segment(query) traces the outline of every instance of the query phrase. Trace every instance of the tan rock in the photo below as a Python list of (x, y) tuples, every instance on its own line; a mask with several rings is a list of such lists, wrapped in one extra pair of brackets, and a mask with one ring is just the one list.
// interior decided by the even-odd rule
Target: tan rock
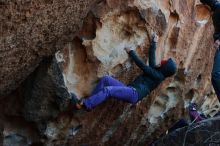
[[(220, 108), (219, 103), (213, 91), (210, 80), (210, 74), (212, 67), (212, 63), (214, 52), (212, 45), (212, 38), (213, 28), (209, 10), (206, 6), (201, 5), (199, 1), (146, 1), (142, 0), (126, 1), (119, 1), (109, 0), (105, 3), (101, 3), (91, 11), (98, 21), (96, 29), (96, 37), (93, 39), (83, 39), (82, 44), (86, 51), (89, 59), (98, 61), (97, 65), (92, 72), (97, 71), (95, 75), (89, 75), (91, 70), (87, 70), (86, 78), (93, 78), (87, 82), (89, 84), (84, 84), (84, 80), (80, 75), (85, 74), (72, 69), (72, 79), (74, 79), (74, 84), (67, 84), (68, 88), (73, 91), (82, 96), (88, 96), (90, 91), (94, 88), (94, 82), (97, 78), (107, 74), (115, 76), (126, 83), (132, 80), (141, 71), (135, 67), (133, 63), (129, 61), (128, 57), (122, 48), (129, 47), (136, 50), (142, 58), (146, 61), (148, 56), (148, 49), (152, 32), (156, 31), (160, 37), (157, 50), (157, 63), (161, 60), (170, 57), (174, 58), (177, 62), (179, 70), (175, 77), (165, 81), (157, 90), (147, 97), (141, 102), (137, 104), (135, 109), (114, 99), (98, 107), (92, 112), (83, 117), (82, 122), (86, 126), (78, 136), (72, 141), (73, 145), (81, 144), (104, 145), (146, 145), (153, 139), (158, 136), (176, 121), (180, 118), (189, 118), (187, 107), (190, 102), (196, 102), (199, 106), (199, 111), (211, 116), (218, 112)], [(88, 65), (88, 62), (84, 64), (80, 61), (81, 67)], [(79, 84), (83, 84), (83, 89), (89, 89), (85, 91), (82, 90)], [(97, 118), (102, 119), (100, 122)], [(73, 45), (77, 43), (73, 42)], [(122, 106), (124, 110), (121, 110)]]
[[(213, 116), (220, 108), (219, 102), (216, 97), (211, 85), (210, 78), (210, 74), (212, 67), (214, 53), (212, 36), (213, 32), (212, 22), (210, 18), (210, 12), (207, 7), (200, 4), (199, 0), (177, 0), (173, 1), (169, 0), (106, 0), (93, 6), (88, 15), (86, 13), (92, 1), (85, 2), (85, 5), (74, 5), (73, 3), (82, 1), (61, 1), (63, 2), (46, 1), (42, 2), (38, 1), (28, 3), (23, 7), (29, 9), (21, 12), (15, 3), (3, 3), (4, 17), (8, 21), (4, 21), (3, 26), (7, 26), (7, 29), (1, 29), (3, 36), (0, 41), (2, 45), (0, 55), (1, 76), (0, 93), (6, 93), (16, 88), (19, 84), (29, 73), (33, 71), (40, 61), (41, 57), (53, 54), (57, 50), (53, 48), (63, 48), (55, 55), (59, 63), (62, 63), (64, 79), (69, 91), (76, 93), (80, 97), (89, 96), (97, 82), (99, 77), (107, 74), (112, 75), (125, 83), (133, 80), (135, 76), (141, 72), (128, 57), (124, 50), (125, 46), (136, 50), (146, 63), (148, 58), (148, 49), (150, 42), (152, 32), (157, 32), (160, 37), (156, 53), (158, 62), (169, 57), (175, 58), (178, 65), (178, 73), (165, 81), (153, 92), (135, 106), (119, 101), (111, 99), (99, 106), (94, 110), (83, 115), (74, 115), (62, 113), (55, 121), (48, 121), (48, 126), (45, 133), (48, 137), (48, 140), (42, 141), (48, 145), (65, 145), (68, 139), (68, 145), (82, 145), (82, 144), (94, 146), (101, 145), (109, 146), (116, 145), (147, 145), (168, 129), (174, 122), (180, 118), (189, 118), (187, 107), (190, 102), (196, 102), (199, 106), (199, 111), (207, 115)], [(82, 129), (70, 140), (66, 136), (69, 128), (77, 126), (79, 123), (83, 125)], [(84, 17), (86, 17), (80, 30), (78, 26)], [(5, 113), (8, 111), (10, 116), (11, 108), (6, 108)], [(16, 10), (17, 13), (12, 13), (8, 10)], [(13, 101), (9, 101), (9, 105), (13, 105)], [(8, 106), (3, 104), (2, 108)], [(22, 8), (21, 3), (17, 4)], [(12, 16), (14, 21), (10, 21)], [(7, 123), (12, 125), (12, 121)], [(19, 96), (16, 94), (11, 97)]]

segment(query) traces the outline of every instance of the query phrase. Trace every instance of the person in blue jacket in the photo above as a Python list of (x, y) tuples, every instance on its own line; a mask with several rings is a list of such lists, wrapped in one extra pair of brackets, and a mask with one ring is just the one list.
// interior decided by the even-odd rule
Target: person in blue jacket
[(141, 100), (142, 100), (142, 98), (150, 94), (150, 92), (154, 89), (166, 78), (171, 76), (175, 74), (177, 68), (176, 65), (175, 61), (171, 58), (165, 61), (161, 61), (161, 65), (156, 66), (155, 52), (156, 48), (156, 44), (158, 39), (158, 35), (154, 35), (149, 49), (149, 65), (147, 65), (136, 55), (135, 51), (128, 48), (125, 48), (126, 51), (135, 63), (143, 72), (143, 73), (136, 77), (131, 83), (126, 86), (126, 85), (110, 76), (103, 76), (92, 93), (91, 96), (80, 101), (78, 99), (73, 93), (71, 93), (72, 97), (72, 100), (76, 109), (80, 109), (83, 107), (89, 110), (93, 109), (95, 107), (105, 101), (110, 97), (112, 97), (116, 99), (121, 100), (134, 104)]
[(214, 36), (213, 34), (214, 40), (214, 47), (216, 50), (212, 72), (212, 83), (218, 98), (220, 101), (220, 49), (219, 51), (220, 45), (220, 2), (217, 0), (200, 0), (202, 3), (209, 6), (213, 12), (212, 18), (214, 27), (215, 29)]

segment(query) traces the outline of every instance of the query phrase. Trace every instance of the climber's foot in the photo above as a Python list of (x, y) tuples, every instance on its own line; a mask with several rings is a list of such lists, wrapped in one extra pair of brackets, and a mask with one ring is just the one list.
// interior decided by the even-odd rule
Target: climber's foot
[(71, 103), (73, 108), (73, 112), (82, 113), (88, 112), (88, 111), (85, 106), (83, 102), (83, 100), (78, 99), (76, 95), (74, 93), (70, 93), (71, 95)]

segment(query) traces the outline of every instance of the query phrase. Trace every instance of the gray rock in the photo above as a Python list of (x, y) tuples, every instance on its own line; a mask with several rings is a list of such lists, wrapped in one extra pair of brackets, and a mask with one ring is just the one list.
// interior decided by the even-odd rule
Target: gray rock
[(220, 146), (220, 117), (216, 117), (218, 118), (209, 119), (202, 121), (203, 122), (193, 124), (188, 127), (182, 128), (175, 131), (163, 137), (154, 143), (152, 146)]
[(16, 134), (11, 134), (13, 135), (9, 135), (4, 138), (4, 146), (28, 146), (28, 142), (26, 138), (23, 136)]
[(45, 127), (41, 124), (56, 117), (61, 112), (65, 110), (69, 104), (70, 98), (69, 92), (64, 84), (62, 73), (56, 60), (57, 59), (50, 57), (52, 58), (47, 58), (43, 60), (38, 68), (37, 68), (35, 72), (31, 74), (25, 82), (24, 85), (24, 106), (23, 113), (26, 120), (29, 121), (37, 122), (41, 123), (39, 127)]

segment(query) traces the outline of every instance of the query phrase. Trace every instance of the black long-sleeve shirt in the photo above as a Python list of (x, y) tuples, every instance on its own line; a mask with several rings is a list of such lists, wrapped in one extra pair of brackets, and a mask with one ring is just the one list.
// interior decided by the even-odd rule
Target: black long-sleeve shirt
[(129, 86), (131, 86), (136, 89), (139, 94), (139, 100), (146, 96), (162, 82), (165, 78), (163, 74), (156, 68), (156, 58), (155, 60), (156, 43), (154, 42), (152, 42), (150, 47), (149, 50), (149, 66), (144, 63), (136, 54), (133, 50), (129, 52), (129, 55), (136, 64), (143, 72), (143, 73), (135, 78), (135, 80), (130, 83)]

